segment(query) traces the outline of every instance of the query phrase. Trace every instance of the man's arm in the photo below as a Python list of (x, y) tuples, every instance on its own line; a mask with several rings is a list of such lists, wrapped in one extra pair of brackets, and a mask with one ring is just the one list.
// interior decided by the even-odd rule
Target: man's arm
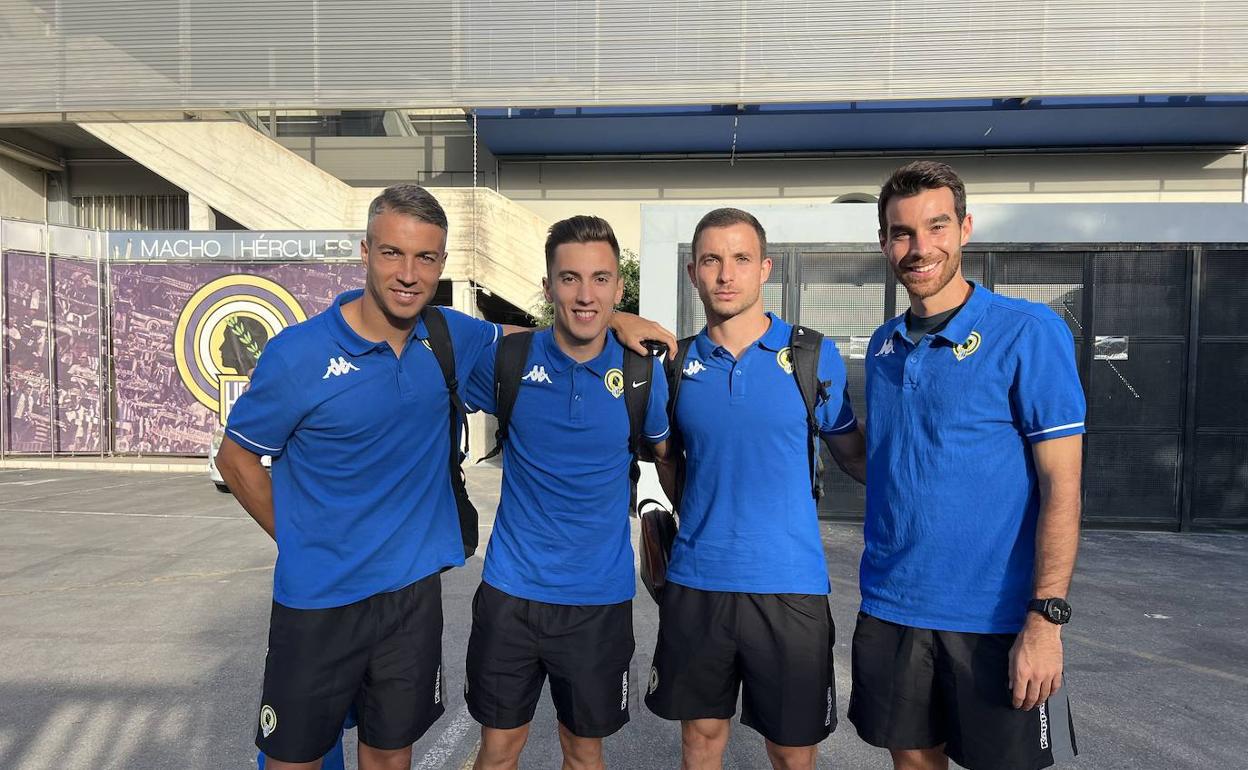
[(260, 457), (237, 444), (227, 434), (222, 443), (215, 460), (218, 469), (233, 495), (242, 506), (271, 538), (275, 539), (275, 521), (271, 479), (267, 470), (263, 467)]
[(860, 420), (854, 430), (839, 434), (823, 434), (824, 440), (827, 444), (833, 458), (844, 472), (860, 484), (865, 484), (866, 460), (865, 437), (863, 424)]
[(653, 446), (653, 450), (656, 472), (661, 486), (674, 510), (679, 506), (678, 474), (677, 459), (670, 440), (665, 440)]
[[(1072, 435), (1033, 444), (1032, 448), (1038, 481), (1040, 505), (1036, 536), (1033, 598), (1066, 597), (1070, 586), (1079, 541), (1082, 435)], [(1062, 683), (1063, 657), (1060, 626), (1052, 623), (1037, 613), (1028, 611), (1026, 621), (1010, 653), (1010, 681), (1015, 709), (1030, 710), (1060, 688)]]

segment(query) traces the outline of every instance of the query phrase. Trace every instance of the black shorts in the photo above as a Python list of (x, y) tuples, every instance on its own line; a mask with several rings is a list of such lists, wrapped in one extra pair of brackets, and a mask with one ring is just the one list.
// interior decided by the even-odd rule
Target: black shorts
[(338, 741), (348, 711), (355, 706), (360, 742), (378, 749), (401, 749), (417, 741), (444, 711), (441, 658), (442, 612), (440, 575), (434, 574), (402, 589), (373, 596), (343, 607), (303, 611), (273, 603), (256, 745), (268, 757), (287, 762), (309, 762), (321, 757)]
[(735, 713), (739, 687), (742, 691), (742, 723), (756, 730), (773, 743), (784, 746), (807, 746), (819, 743), (834, 730), (837, 722), (833, 654), (835, 632), (826, 595), (790, 594), (758, 594), (704, 591), (669, 583), (662, 594), (658, 640), (645, 703), (659, 717), (675, 720), (728, 719)]
[(485, 727), (511, 730), (531, 722), (545, 679), (549, 675), (551, 695), (559, 722), (575, 735), (588, 738), (609, 736), (629, 721), (629, 671), (634, 648), (631, 600), (619, 604), (582, 606), (553, 604), (517, 598), (483, 582), (474, 596), (472, 608), (473, 621), (466, 663), (465, 697), (470, 714)]
[(944, 744), (947, 756), (969, 770), (1037, 770), (1074, 757), (1077, 751), (1065, 684), (1061, 690), (1035, 709), (1023, 711), (1013, 708), (1009, 679), (1009, 653), (1017, 635), (934, 631), (895, 624), (859, 612), (853, 643), (853, 685), (848, 715), (864, 742), (891, 749), (924, 749)]

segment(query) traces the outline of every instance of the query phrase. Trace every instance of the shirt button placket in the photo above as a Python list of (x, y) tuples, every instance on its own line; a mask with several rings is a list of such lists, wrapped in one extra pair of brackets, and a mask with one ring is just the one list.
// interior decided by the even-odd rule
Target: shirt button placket
[(582, 366), (578, 365), (573, 367), (572, 376), (572, 388), (573, 392), (570, 415), (573, 423), (578, 423), (582, 421), (583, 413), (583, 398), (582, 394), (584, 381), (584, 371)]

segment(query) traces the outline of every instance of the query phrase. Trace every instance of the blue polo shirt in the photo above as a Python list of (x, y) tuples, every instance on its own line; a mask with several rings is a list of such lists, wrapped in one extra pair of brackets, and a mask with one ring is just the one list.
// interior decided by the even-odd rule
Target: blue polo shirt
[(884, 324), (872, 336), (866, 359), (868, 474), (866, 493), (865, 545), (860, 572), (863, 611), (881, 619), (914, 627), (977, 633), (1013, 633), (1021, 629), (1033, 588), (1034, 545), (1039, 501), (1031, 445), (1039, 441), (1084, 433), (1085, 402), (1076, 367), (1072, 334), (1063, 321), (1044, 305), (1003, 297), (976, 285), (969, 300), (940, 333), (925, 335), (916, 346), (907, 339), (904, 314)]
[[(448, 470), (449, 453), (448, 395), (443, 376), (431, 349), (421, 342), (428, 336), (420, 322), (398, 358), (386, 342), (369, 342), (354, 332), (344, 319), (339, 306), (362, 295), (360, 289), (342, 294), (328, 310), (281, 332), (266, 345), (250, 385), (229, 413), (227, 433), (235, 442), (255, 453), (273, 455), (272, 480), (278, 553), (274, 577), (274, 601), (300, 610), (342, 606), (379, 593), (400, 589), (443, 568), (463, 564), (462, 540)], [(451, 336), (461, 383), (501, 332), (497, 326), (442, 307)]]
[[(558, 347), (551, 328), (534, 333), (512, 414), (504, 450), (501, 496), (485, 559), (483, 580), (501, 591), (524, 599), (564, 605), (603, 605), (628, 601), (636, 592), (629, 519), (630, 480), (629, 423), (623, 392), (632, 384), (623, 380), (623, 347), (609, 333), (602, 353), (586, 363), (577, 363)], [(655, 358), (651, 391), (643, 427), (645, 440), (658, 444), (667, 437), (667, 388), (659, 360)], [(466, 399), (469, 408), (495, 412), (494, 354), (484, 355), (470, 378)]]
[[(737, 358), (709, 338), (705, 329), (697, 336), (686, 357), (674, 418), (686, 453), (686, 475), (678, 531), (667, 579), (695, 589), (732, 592), (826, 594), (829, 588), (825, 557), (811, 486), (808, 455), (809, 435), (805, 406), (792, 371), (789, 344), (792, 326), (771, 313), (769, 330)], [(828, 382), (827, 397), (815, 409), (822, 432), (832, 434), (854, 430), (857, 424), (847, 395), (845, 367), (834, 342), (825, 338), (820, 355), (818, 379)]]

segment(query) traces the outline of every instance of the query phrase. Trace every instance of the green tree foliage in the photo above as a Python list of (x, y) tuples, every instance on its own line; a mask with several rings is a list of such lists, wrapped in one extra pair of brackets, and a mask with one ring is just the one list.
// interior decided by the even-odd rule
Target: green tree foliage
[[(628, 249), (621, 249), (619, 269), (624, 288), (622, 299), (617, 309), (627, 312), (637, 314), (639, 306), (639, 259), (636, 253)], [(536, 326), (541, 327), (553, 325), (553, 309), (552, 304), (541, 299), (529, 312)]]

